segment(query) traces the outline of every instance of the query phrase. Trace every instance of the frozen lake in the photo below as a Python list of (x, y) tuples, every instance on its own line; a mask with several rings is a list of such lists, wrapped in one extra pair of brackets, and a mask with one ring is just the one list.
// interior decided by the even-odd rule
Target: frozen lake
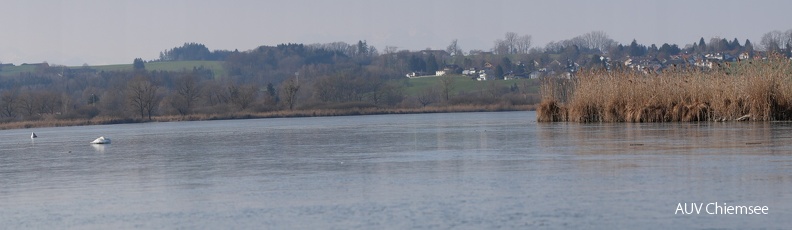
[[(176, 229), (428, 229), (557, 228), (561, 229), (730, 228), (787, 228), (792, 225), (792, 131), (792, 123), (718, 123), (612, 124), (536, 123), (535, 112), (502, 112), (498, 113), (461, 113), (298, 118), (154, 123), (30, 129), (0, 131), (0, 222), (7, 229)], [(679, 204), (714, 203), (721, 205), (768, 206), (768, 214), (756, 215), (700, 214), (684, 215), (676, 211)], [(87, 144), (100, 135), (112, 138), (111, 145)], [(31, 141), (29, 132), (35, 132), (40, 137)]]

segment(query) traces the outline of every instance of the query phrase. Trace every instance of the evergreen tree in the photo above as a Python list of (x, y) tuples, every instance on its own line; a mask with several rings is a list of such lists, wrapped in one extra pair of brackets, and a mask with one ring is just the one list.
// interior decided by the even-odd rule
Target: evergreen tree
[(724, 38), (722, 38), (719, 42), (720, 44), (716, 47), (718, 47), (721, 49), (716, 52), (723, 52), (728, 51), (733, 49), (733, 48), (728, 41)]
[(357, 50), (356, 55), (359, 56), (368, 56), (369, 52), (369, 49), (367, 43), (364, 41), (359, 40), (357, 46)]
[(635, 57), (637, 57), (645, 55), (646, 51), (646, 47), (642, 45), (639, 45), (635, 39), (631, 42), (631, 43), (629, 47), (629, 52), (630, 56)]
[(267, 92), (272, 98), (276, 98), (276, 94), (274, 86), (271, 82), (269, 83), (268, 83), (266, 88)]
[(426, 62), (423, 60), (413, 55), (411, 55), (409, 63), (410, 69), (412, 71), (418, 72), (422, 72), (426, 71)]
[(738, 39), (737, 38), (733, 38), (735, 39), (730, 43), (731, 50), (735, 50), (739, 52), (742, 48), (742, 47), (739, 43)]
[(746, 39), (744, 46), (744, 51), (750, 53), (748, 54), (752, 54), (754, 50), (753, 47), (753, 46), (749, 39)]
[(144, 60), (143, 62), (142, 58), (135, 58), (133, 62), (133, 69), (136, 70), (145, 70)]
[(503, 67), (501, 65), (497, 65), (495, 71), (495, 78), (499, 79), (503, 79), (504, 73), (505, 75)]
[(509, 58), (504, 56), (501, 63), (502, 63), (505, 72), (506, 71), (511, 71), (512, 69), (513, 64)]
[(434, 55), (432, 54), (431, 54), (427, 57), (426, 64), (426, 71), (429, 73), (433, 73), (439, 69), (439, 66), (437, 61)]

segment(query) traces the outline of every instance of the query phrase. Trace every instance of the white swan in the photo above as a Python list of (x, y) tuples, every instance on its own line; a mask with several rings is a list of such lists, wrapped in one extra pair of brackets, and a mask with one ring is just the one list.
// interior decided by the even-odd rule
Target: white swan
[(106, 138), (103, 136), (100, 137), (89, 143), (94, 144), (110, 144), (111, 142), (110, 138)]

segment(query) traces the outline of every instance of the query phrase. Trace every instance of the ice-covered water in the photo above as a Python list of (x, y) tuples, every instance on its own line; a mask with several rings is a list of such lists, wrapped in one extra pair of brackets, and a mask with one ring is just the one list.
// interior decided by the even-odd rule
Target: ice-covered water
[[(150, 228), (223, 229), (405, 229), (578, 228), (594, 229), (677, 228), (787, 228), (792, 224), (792, 123), (718, 123), (612, 124), (536, 123), (534, 112), (503, 112), (357, 116), (130, 124), (0, 131), (0, 224), (8, 229), (107, 229)], [(769, 206), (769, 215), (745, 215), (675, 214), (679, 203), (709, 203)], [(101, 135), (113, 139), (110, 145), (87, 144)], [(40, 137), (30, 140), (30, 132), (35, 132)]]

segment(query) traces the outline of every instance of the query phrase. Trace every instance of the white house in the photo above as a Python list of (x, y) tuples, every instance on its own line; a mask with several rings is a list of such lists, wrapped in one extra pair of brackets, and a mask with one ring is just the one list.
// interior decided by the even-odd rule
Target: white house
[(491, 74), (492, 75), (491, 71), (487, 70), (481, 70), (483, 71), (479, 71), (479, 77), (476, 79), (479, 81), (484, 81), (488, 80), (488, 76), (489, 78)]
[(744, 52), (740, 54), (739, 57), (740, 60), (746, 60), (750, 59), (750, 56), (748, 52)]

